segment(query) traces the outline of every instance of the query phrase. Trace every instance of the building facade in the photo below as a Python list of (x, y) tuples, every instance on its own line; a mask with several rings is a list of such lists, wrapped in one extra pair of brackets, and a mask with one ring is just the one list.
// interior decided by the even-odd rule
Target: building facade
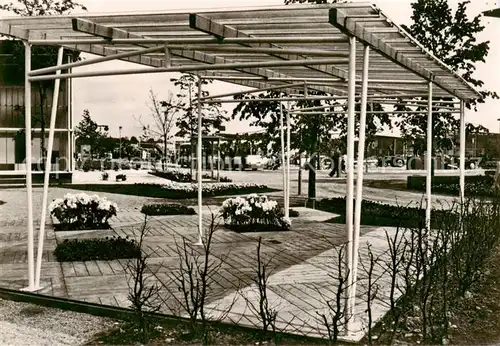
[[(25, 170), (26, 150), (25, 145), (25, 119), (24, 115), (25, 95), (24, 82), (17, 82), (25, 77), (12, 78), (12, 72), (14, 68), (13, 55), (4, 47), (11, 46), (0, 41), (0, 172), (16, 172)], [(73, 147), (71, 93), (71, 82), (63, 80), (60, 85), (51, 167), (52, 172), (71, 172), (73, 165)], [(44, 146), (47, 151), (51, 111), (53, 99), (53, 82), (41, 86), (36, 83), (32, 83), (32, 140), (31, 147), (33, 171), (41, 171), (43, 167), (41, 158), (45, 156), (42, 152), (42, 132), (44, 132)], [(43, 99), (39, 96), (43, 94)]]

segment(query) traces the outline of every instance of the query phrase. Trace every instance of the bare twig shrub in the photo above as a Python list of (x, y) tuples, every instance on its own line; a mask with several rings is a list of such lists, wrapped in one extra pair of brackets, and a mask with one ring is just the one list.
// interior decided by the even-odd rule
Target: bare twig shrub
[(226, 257), (218, 258), (212, 255), (211, 248), (214, 234), (218, 230), (220, 221), (220, 216), (211, 212), (211, 219), (209, 228), (204, 234), (202, 246), (189, 244), (184, 237), (180, 243), (176, 242), (176, 248), (179, 261), (179, 265), (178, 270), (173, 273), (174, 283), (180, 293), (179, 303), (181, 313), (187, 315), (189, 322), (189, 328), (190, 334), (194, 337), (201, 336), (205, 344), (209, 342), (209, 334), (208, 321), (217, 321), (225, 319), (234, 305), (236, 297), (226, 306), (216, 309), (217, 316), (214, 315), (207, 311), (207, 307), (208, 299), (216, 293), (216, 280), (218, 272), (220, 271)]
[(366, 244), (367, 250), (367, 259), (368, 263), (365, 264), (365, 261), (359, 261), (366, 276), (366, 311), (368, 320), (367, 325), (367, 335), (369, 344), (373, 344), (373, 315), (372, 310), (373, 302), (377, 299), (380, 286), (379, 282), (384, 276), (386, 272), (382, 264), (382, 258), (387, 252), (383, 252), (377, 256), (372, 249), (372, 244), (368, 243)]
[(325, 328), (326, 328), (330, 344), (338, 343), (337, 342), (343, 327), (345, 327), (347, 322), (346, 315), (346, 311), (347, 307), (345, 299), (348, 287), (348, 283), (350, 272), (347, 265), (346, 256), (346, 250), (347, 244), (343, 244), (340, 246), (334, 248), (335, 254), (334, 260), (335, 266), (333, 272), (328, 274), (328, 275), (331, 280), (329, 283), (332, 288), (327, 294), (318, 289), (318, 291), (322, 299), (325, 303), (326, 307), (324, 312), (316, 312), (321, 319)]
[[(441, 206), (443, 211), (433, 212), (433, 222), (430, 230), (425, 227), (423, 218), (413, 229), (404, 231), (400, 237), (399, 229), (393, 239), (387, 236), (389, 259), (385, 264), (390, 278), (389, 301), (390, 311), (384, 322), (391, 328), (382, 330), (389, 334), (385, 342), (392, 343), (398, 331), (405, 329), (412, 335), (420, 335), (423, 343), (442, 343), (448, 340), (450, 317), (456, 304), (482, 276), (486, 262), (500, 241), (500, 205), (498, 197), (488, 201), (471, 199), (466, 200), (461, 203), (453, 203)], [(395, 291), (401, 296), (396, 299)]]
[(158, 295), (160, 291), (160, 287), (155, 281), (154, 273), (151, 273), (148, 267), (148, 261), (151, 255), (144, 251), (144, 240), (149, 230), (147, 224), (147, 216), (145, 216), (144, 221), (139, 231), (137, 241), (140, 251), (138, 257), (128, 261), (125, 267), (125, 271), (129, 275), (127, 282), (129, 289), (128, 298), (135, 313), (137, 323), (142, 335), (142, 342), (149, 343), (150, 335), (149, 324), (146, 312), (156, 312), (160, 310), (161, 305), (158, 299)]

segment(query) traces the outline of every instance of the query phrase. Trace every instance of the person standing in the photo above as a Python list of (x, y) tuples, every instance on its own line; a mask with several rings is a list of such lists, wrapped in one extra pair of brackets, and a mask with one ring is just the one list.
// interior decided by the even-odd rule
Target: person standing
[(330, 177), (334, 177), (336, 174), (336, 177), (340, 177), (339, 166), (339, 161), (340, 157), (338, 151), (335, 151), (332, 156), (332, 161), (333, 159), (332, 165), (332, 169), (330, 173), (329, 174)]

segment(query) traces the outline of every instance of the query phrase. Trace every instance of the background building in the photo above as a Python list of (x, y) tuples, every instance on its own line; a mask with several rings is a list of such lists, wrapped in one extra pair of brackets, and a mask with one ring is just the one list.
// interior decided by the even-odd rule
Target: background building
[[(0, 172), (13, 172), (25, 170), (25, 141), (24, 130), (25, 126), (24, 111), (24, 74), (16, 68), (15, 54), (13, 54), (12, 41), (0, 41)], [(59, 96), (52, 160), (51, 172), (71, 172), (72, 168), (73, 155), (71, 97), (71, 83), (67, 80), (62, 80)], [(33, 167), (33, 171), (42, 171), (41, 159), (43, 155), (41, 150), (42, 144), (42, 126), (45, 126), (45, 151), (48, 144), (49, 127), (53, 93), (53, 81), (49, 88), (42, 88), (36, 83), (32, 84), (32, 142), (31, 147)], [(40, 98), (41, 90), (45, 90), (45, 98)], [(66, 62), (71, 57), (65, 57)], [(44, 121), (42, 123), (42, 113)]]

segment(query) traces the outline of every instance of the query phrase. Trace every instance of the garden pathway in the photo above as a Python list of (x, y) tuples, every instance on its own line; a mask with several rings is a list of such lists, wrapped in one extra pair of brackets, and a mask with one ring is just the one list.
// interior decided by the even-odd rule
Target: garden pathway
[[(335, 253), (346, 240), (344, 225), (321, 222), (333, 216), (321, 212), (297, 208), (302, 216), (293, 220), (292, 230), (288, 232), (270, 232), (243, 234), (221, 229), (215, 233), (212, 246), (213, 263), (221, 266), (212, 276), (213, 285), (209, 293), (208, 302), (215, 313), (229, 301), (235, 301), (234, 310), (227, 317), (246, 325), (258, 324), (248, 308), (248, 303), (234, 300), (244, 294), (252, 302), (255, 298), (253, 283), (256, 269), (256, 250), (258, 239), (262, 237), (262, 249), (263, 259), (269, 262), (271, 301), (278, 306), (280, 325), (290, 332), (318, 336), (325, 333), (318, 320), (317, 313), (324, 304), (325, 297), (331, 297), (333, 285), (331, 275), (335, 273)], [(74, 236), (67, 233), (55, 232), (48, 223), (44, 250), (41, 281), (44, 289), (39, 293), (107, 305), (126, 307), (130, 304), (127, 299), (128, 290), (127, 277), (125, 273), (126, 260), (57, 263), (52, 253), (57, 243)], [(197, 215), (150, 217), (148, 224), (149, 231), (144, 244), (150, 256), (150, 270), (155, 273), (155, 280), (162, 284), (163, 313), (180, 313), (182, 298), (174, 279), (180, 266), (178, 247), (184, 237), (190, 251), (199, 252), (201, 248), (192, 245), (197, 239)], [(8, 203), (0, 206), (0, 286), (17, 289), (27, 286), (26, 222), (25, 217), (25, 189), (3, 189), (0, 198)], [(119, 204), (120, 210), (117, 217), (111, 220), (112, 231), (80, 232), (78, 237), (135, 236), (144, 219), (139, 208), (144, 204), (158, 199), (98, 193)], [(384, 230), (376, 227), (361, 227), (361, 244), (372, 242), (376, 251), (382, 252), (386, 247)], [(204, 229), (208, 228), (210, 221), (210, 210), (218, 210), (217, 206), (203, 207)], [(51, 187), (49, 199), (56, 198), (74, 190)], [(40, 212), (41, 189), (34, 189), (35, 211)], [(358, 333), (350, 336), (351, 340), (358, 339), (362, 334), (362, 319), (358, 318), (356, 324)], [(381, 304), (377, 310), (378, 315), (383, 314), (384, 308)], [(364, 311), (361, 307), (362, 301), (358, 300), (358, 311)]]

